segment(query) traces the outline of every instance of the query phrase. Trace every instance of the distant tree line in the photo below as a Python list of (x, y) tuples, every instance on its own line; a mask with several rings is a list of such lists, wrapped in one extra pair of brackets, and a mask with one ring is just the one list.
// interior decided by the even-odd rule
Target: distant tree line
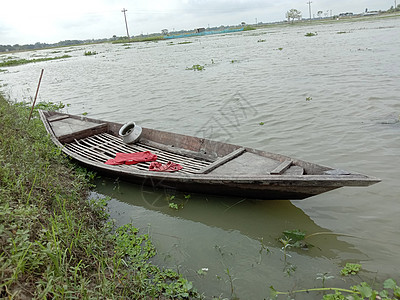
[(388, 10), (386, 11), (389, 12), (395, 12), (400, 11), (400, 5), (399, 3), (395, 9), (394, 6), (390, 6), (392, 7)]
[(0, 52), (16, 51), (33, 50), (48, 48), (57, 47), (70, 46), (84, 44), (94, 43), (98, 43), (108, 41), (112, 41), (118, 39), (115, 35), (113, 38), (109, 39), (101, 39), (79, 40), (66, 40), (51, 44), (47, 43), (42, 43), (38, 42), (34, 44), (27, 44), (21, 45), (17, 44), (13, 45), (0, 45)]
[[(293, 8), (287, 11), (285, 16), (288, 21), (289, 22), (293, 23), (296, 19), (299, 20), (303, 19), (302, 18), (302, 12), (298, 10)], [(395, 9), (392, 5), (391, 8), (386, 11), (379, 11), (379, 13), (391, 13), (400, 11), (400, 5), (399, 3)], [(322, 17), (323, 11), (317, 11), (319, 12), (317, 14), (320, 19)], [(344, 15), (350, 14), (348, 15), (353, 15), (352, 13), (348, 13)], [(332, 16), (335, 18), (338, 16)], [(366, 9), (366, 13), (368, 10), (369, 9)]]

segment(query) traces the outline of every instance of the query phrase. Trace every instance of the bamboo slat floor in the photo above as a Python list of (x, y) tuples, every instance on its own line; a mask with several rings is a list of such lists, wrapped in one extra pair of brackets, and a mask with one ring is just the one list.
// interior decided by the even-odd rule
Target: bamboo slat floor
[[(131, 144), (127, 144), (122, 141), (122, 138), (106, 133), (102, 133), (82, 139), (65, 145), (66, 149), (93, 161), (105, 163), (107, 160), (115, 157), (116, 153), (134, 153), (138, 152), (149, 151), (158, 156), (157, 161), (163, 164), (167, 163), (169, 161), (180, 164), (183, 168), (179, 173), (194, 174), (198, 173), (204, 168), (211, 164), (211, 162), (186, 156), (176, 153), (159, 149), (153, 146), (146, 145), (142, 143)], [(119, 165), (114, 167), (127, 169), (148, 170), (150, 162), (146, 162), (133, 165)]]

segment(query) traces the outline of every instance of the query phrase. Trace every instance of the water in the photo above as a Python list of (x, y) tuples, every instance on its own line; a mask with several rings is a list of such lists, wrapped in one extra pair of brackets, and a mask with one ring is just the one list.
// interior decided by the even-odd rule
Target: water
[[(2, 89), (10, 98), (29, 101), (34, 94), (41, 67), (45, 69), (39, 96), (42, 101), (59, 101), (71, 105), (65, 110), (75, 114), (87, 112), (90, 117), (122, 122), (133, 120), (142, 126), (191, 135), (202, 136), (287, 155), (338, 168), (356, 171), (381, 178), (383, 182), (367, 188), (344, 188), (300, 201), (275, 201), (267, 202), (193, 194), (189, 199), (173, 191), (159, 191), (103, 178), (98, 180), (93, 196), (108, 195), (112, 197), (109, 206), (111, 215), (119, 225), (131, 222), (144, 232), (149, 232), (159, 252), (154, 261), (158, 264), (180, 270), (207, 296), (238, 297), (242, 299), (263, 299), (268, 297), (270, 284), (282, 291), (322, 286), (317, 274), (324, 273), (335, 276), (326, 285), (348, 287), (355, 281), (340, 277), (339, 272), (346, 262), (360, 263), (364, 270), (359, 274), (363, 280), (398, 278), (400, 191), (400, 122), (400, 23), (397, 18), (348, 23), (341, 22), (323, 25), (302, 27), (278, 27), (232, 34), (158, 42), (127, 45), (103, 44), (19, 53), (12, 56), (27, 58), (70, 54), (72, 58), (13, 67), (0, 74)], [(308, 233), (325, 232), (307, 239), (314, 246), (307, 250), (290, 249), (285, 257), (278, 240), (283, 230), (301, 229)], [(175, 196), (173, 201), (184, 205), (183, 209), (176, 211), (168, 207), (168, 199)], [(197, 64), (206, 66), (203, 71), (185, 70)], [(205, 276), (197, 275), (200, 268), (209, 268)], [(97, 51), (96, 56), (84, 56), (84, 51)], [(305, 37), (306, 32), (318, 32), (315, 37)]]

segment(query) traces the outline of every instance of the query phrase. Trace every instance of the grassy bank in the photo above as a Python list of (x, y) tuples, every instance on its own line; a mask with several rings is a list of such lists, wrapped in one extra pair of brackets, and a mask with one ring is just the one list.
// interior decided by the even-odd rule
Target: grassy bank
[(139, 37), (133, 37), (129, 39), (128, 38), (124, 39), (117, 40), (112, 42), (114, 44), (118, 44), (122, 43), (123, 44), (127, 43), (144, 42), (156, 42), (161, 40), (165, 40), (163, 36), (158, 36), (158, 35), (156, 36), (146, 36), (142, 37), (138, 36)]
[(56, 57), (45, 58), (33, 59), (16, 59), (18, 60), (11, 59), (0, 62), (0, 67), (8, 67), (20, 65), (24, 64), (40, 62), (53, 60), (69, 58), (72, 56), (66, 55), (62, 55), (64, 56)]
[(162, 270), (148, 261), (157, 253), (147, 234), (141, 234), (131, 224), (116, 229), (106, 222), (105, 200), (91, 201), (87, 199), (92, 174), (72, 163), (52, 144), (35, 112), (33, 120), (28, 122), (29, 109), (24, 105), (10, 105), (0, 94), (0, 298), (19, 299), (31, 299), (70, 298), (87, 299), (91, 298), (104, 299), (122, 298), (131, 299), (186, 299), (199, 297), (191, 283), (172, 270)]

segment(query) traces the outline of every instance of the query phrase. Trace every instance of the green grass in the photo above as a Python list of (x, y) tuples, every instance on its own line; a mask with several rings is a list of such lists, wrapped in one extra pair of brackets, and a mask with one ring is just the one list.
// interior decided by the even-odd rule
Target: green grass
[(68, 58), (72, 57), (68, 55), (62, 55), (64, 56), (56, 57), (45, 58), (31, 59), (14, 59), (6, 60), (2, 62), (0, 62), (0, 67), (8, 67), (20, 65), (24, 64), (40, 62), (54, 60)]
[[(118, 228), (112, 228), (112, 224), (106, 222), (108, 215), (105, 209), (107, 199), (88, 200), (90, 181), (95, 175), (71, 162), (51, 141), (35, 111), (32, 120), (28, 121), (30, 108), (23, 104), (10, 104), (0, 94), (0, 297), (10, 299), (93, 299), (167, 299), (182, 299), (195, 298), (199, 296), (190, 282), (172, 270), (164, 270), (149, 263), (149, 259), (155, 255), (156, 251), (148, 235), (142, 234), (131, 224)], [(62, 108), (63, 104), (41, 103), (40, 108)]]
[(248, 25), (247, 25), (243, 28), (243, 32), (244, 31), (256, 30), (256, 28), (252, 26)]
[(160, 40), (164, 40), (164, 37), (162, 36), (149, 36), (145, 37), (135, 37), (128, 39), (122, 39), (115, 41), (111, 42), (114, 44), (122, 43), (124, 44), (128, 43), (141, 42), (147, 42), (151, 41), (155, 42)]

